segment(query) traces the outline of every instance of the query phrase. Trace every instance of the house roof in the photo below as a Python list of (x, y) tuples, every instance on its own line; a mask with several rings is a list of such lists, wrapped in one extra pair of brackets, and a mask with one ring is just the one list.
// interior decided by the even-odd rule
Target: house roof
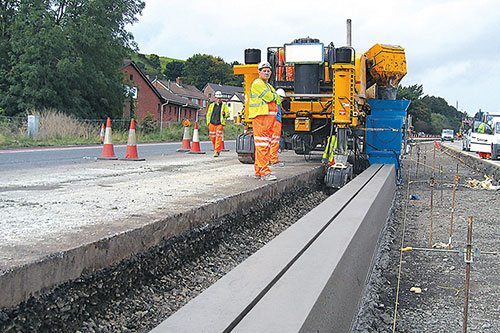
[(242, 93), (244, 92), (244, 88), (242, 87), (226, 85), (217, 84), (211, 83), (207, 83), (204, 88), (203, 90), (205, 90), (208, 85), (212, 90), (217, 91), (221, 91), (221, 93), (228, 95), (232, 95), (235, 93)]
[(160, 99), (161, 103), (165, 103), (166, 101), (163, 97), (158, 91), (151, 83), (149, 79), (147, 77), (137, 65), (134, 61), (130, 60), (124, 60), (124, 64), (121, 68), (122, 71), (125, 68), (130, 65), (131, 66), (139, 73), (142, 78), (148, 85), (152, 90), (158, 97)]
[(156, 88), (165, 100), (170, 104), (172, 104), (182, 106), (187, 106), (194, 109), (199, 109), (202, 108), (198, 105), (188, 101), (187, 99), (177, 95), (165, 89), (160, 85), (159, 84)]
[(161, 80), (156, 79), (152, 82), (157, 82), (170, 92), (177, 95), (184, 97), (194, 98), (204, 100), (208, 100), (207, 96), (206, 96), (199, 90), (195, 86), (189, 85), (183, 83), (179, 84), (176, 82)]
[(244, 94), (239, 92), (235, 92), (231, 98), (232, 100), (235, 95), (239, 100), (239, 101), (244, 102), (245, 100)]

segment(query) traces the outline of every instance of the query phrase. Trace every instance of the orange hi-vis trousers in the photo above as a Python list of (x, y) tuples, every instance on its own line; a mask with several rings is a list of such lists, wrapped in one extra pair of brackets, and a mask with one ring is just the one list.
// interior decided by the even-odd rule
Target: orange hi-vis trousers
[(214, 150), (218, 152), (221, 152), (222, 147), (223, 133), (223, 125), (214, 125), (210, 123), (208, 127), (209, 133), (209, 137), (213, 145)]
[(270, 161), (271, 139), (273, 131), (273, 127), (276, 117), (275, 115), (261, 115), (256, 117), (252, 119), (255, 150), (255, 163), (254, 161), (255, 175), (258, 176), (265, 176), (271, 173), (269, 166)]
[(274, 164), (279, 162), (278, 154), (279, 146), (280, 148), (280, 143), (282, 124), (280, 121), (276, 120), (275, 121), (273, 125), (273, 131), (271, 141), (270, 159), (270, 163)]

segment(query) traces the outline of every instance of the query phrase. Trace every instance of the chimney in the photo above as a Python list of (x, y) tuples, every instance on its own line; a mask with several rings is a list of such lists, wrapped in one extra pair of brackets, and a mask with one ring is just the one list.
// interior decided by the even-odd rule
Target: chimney
[(182, 79), (179, 77), (177, 77), (176, 80), (177, 85), (180, 85), (178, 86), (182, 85)]

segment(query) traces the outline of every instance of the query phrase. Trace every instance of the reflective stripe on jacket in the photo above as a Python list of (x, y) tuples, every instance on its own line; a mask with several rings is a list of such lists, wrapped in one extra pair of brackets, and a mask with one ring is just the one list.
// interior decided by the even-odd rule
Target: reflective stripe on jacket
[(252, 119), (260, 115), (276, 115), (277, 109), (270, 112), (268, 103), (276, 102), (276, 104), (281, 104), (281, 97), (276, 93), (274, 88), (269, 84), (265, 83), (262, 79), (258, 78), (253, 81), (253, 82), (250, 88), (249, 113), (249, 118)]
[[(225, 126), (225, 118), (229, 117), (229, 110), (225, 102), (222, 102), (221, 107), (221, 120), (220, 118), (221, 124)], [(209, 106), (208, 108), (206, 117), (207, 125), (209, 125), (214, 107), (216, 102), (212, 102)]]
[(325, 150), (322, 157), (322, 162), (328, 164), (326, 165), (331, 165), (335, 164), (334, 156), (335, 150), (336, 149), (338, 144), (337, 139), (335, 135), (330, 136), (332, 137), (328, 137), (327, 142), (327, 146), (326, 144)]

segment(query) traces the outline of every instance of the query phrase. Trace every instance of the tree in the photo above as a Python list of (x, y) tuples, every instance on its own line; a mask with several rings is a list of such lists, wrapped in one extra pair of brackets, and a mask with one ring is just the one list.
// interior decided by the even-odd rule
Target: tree
[(397, 95), (397, 99), (403, 99), (410, 100), (413, 102), (417, 100), (422, 97), (423, 93), (423, 85), (420, 85), (416, 84), (411, 86), (406, 87), (402, 86), (398, 87)]
[[(17, 6), (13, 8), (15, 18), (8, 22), (6, 30), (9, 37), (9, 56), (7, 66), (9, 70), (4, 79), (9, 85), (2, 85), (0, 80), (0, 106), (12, 115), (21, 114), (28, 110), (54, 108), (65, 113), (88, 118), (121, 115), (124, 97), (122, 76), (119, 70), (128, 51), (136, 47), (131, 35), (125, 29), (126, 25), (134, 22), (144, 6), (144, 2), (140, 0), (96, 0), (92, 1), (78, 0), (19, 0)], [(0, 71), (6, 66), (2, 63)]]
[(434, 133), (439, 133), (445, 128), (451, 128), (454, 126), (451, 126), (449, 121), (448, 120), (444, 115), (436, 113), (431, 113), (431, 122), (432, 130), (430, 130)]
[(156, 71), (161, 72), (161, 65), (159, 56), (155, 54), (151, 54), (149, 57), (149, 61), (151, 65)]
[(172, 61), (167, 64), (165, 69), (163, 73), (166, 77), (167, 81), (168, 80), (174, 81), (177, 78), (182, 76), (183, 74), (184, 66), (184, 62), (178, 61)]
[(466, 114), (455, 109), (455, 107), (449, 105), (443, 98), (439, 97), (424, 95), (422, 85), (417, 84), (407, 87), (399, 87), (398, 89), (397, 98), (411, 100), (411, 103), (408, 109), (408, 113), (413, 117), (413, 123), (416, 131), (422, 131), (436, 134), (440, 133), (443, 128), (453, 128), (456, 132), (459, 129), (462, 119), (466, 118)]
[(186, 60), (184, 67), (183, 76), (186, 80), (186, 83), (196, 86), (200, 91), (208, 82), (212, 83), (228, 85), (241, 85), (242, 79), (237, 77), (233, 73), (232, 66), (224, 62), (222, 58), (204, 54), (196, 54)]
[[(0, 109), (2, 105), (1, 101), (5, 98), (1, 95), (9, 88), (9, 83), (7, 79), (8, 74), (11, 70), (11, 66), (9, 60), (9, 54), (11, 51), (11, 36), (12, 26), (15, 18), (15, 14), (19, 5), (20, 0), (4, 0), (0, 8)], [(4, 114), (9, 115), (13, 115), (13, 114), (2, 109)]]

